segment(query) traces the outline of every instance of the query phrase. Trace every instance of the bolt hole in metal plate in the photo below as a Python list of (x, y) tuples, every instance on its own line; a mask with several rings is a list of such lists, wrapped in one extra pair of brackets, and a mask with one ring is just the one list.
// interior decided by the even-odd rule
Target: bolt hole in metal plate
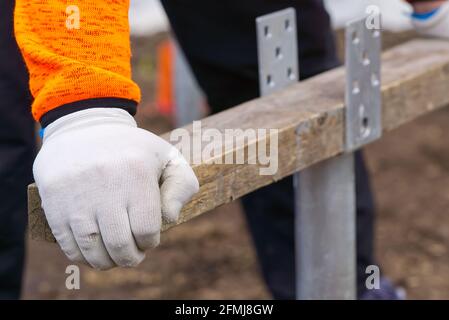
[(267, 95), (298, 81), (299, 80), (298, 59), (297, 49), (296, 14), (292, 7), (287, 9), (259, 17), (256, 20), (258, 44), (259, 74), (261, 95)]
[[(381, 117), (381, 81), (380, 77), (381, 67), (381, 34), (380, 29), (370, 29), (365, 17), (364, 18), (348, 23), (346, 30), (346, 70), (347, 74), (346, 85), (346, 147), (347, 151), (352, 151), (379, 138), (382, 134)], [(382, 19), (379, 14), (378, 19)]]

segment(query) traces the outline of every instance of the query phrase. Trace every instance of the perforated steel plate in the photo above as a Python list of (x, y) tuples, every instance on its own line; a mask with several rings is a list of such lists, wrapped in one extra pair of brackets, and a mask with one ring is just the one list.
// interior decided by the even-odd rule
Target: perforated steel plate
[(260, 94), (264, 96), (298, 81), (299, 79), (296, 27), (296, 15), (294, 9), (290, 8), (284, 10), (256, 18), (258, 45), (259, 74), (260, 88)]
[(346, 32), (346, 70), (347, 74), (346, 91), (346, 147), (348, 151), (352, 151), (380, 137), (382, 133), (381, 116), (381, 79), (380, 75), (381, 67), (381, 29), (370, 29), (365, 18), (363, 19), (351, 22), (347, 25)]

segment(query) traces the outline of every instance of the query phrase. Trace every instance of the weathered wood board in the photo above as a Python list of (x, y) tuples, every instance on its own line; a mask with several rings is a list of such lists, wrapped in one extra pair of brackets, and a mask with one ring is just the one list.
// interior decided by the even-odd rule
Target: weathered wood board
[[(344, 152), (344, 102), (345, 70), (341, 67), (322, 74), (292, 86), (275, 94), (248, 102), (202, 120), (202, 128), (215, 128), (222, 132), (226, 129), (238, 128), (243, 129), (271, 128), (279, 130), (279, 147), (278, 170), (274, 176), (259, 175), (259, 165), (240, 164), (236, 165), (209, 164), (214, 158), (206, 159), (204, 163), (192, 166), (200, 182), (200, 192), (183, 208), (181, 217), (178, 223), (183, 223), (201, 214), (314, 164)], [(382, 79), (383, 123), (385, 133), (430, 112), (449, 104), (449, 42), (439, 40), (417, 39), (398, 46), (384, 53), (382, 63)], [(29, 204), (29, 225), (32, 238), (49, 241), (54, 239), (45, 219), (36, 185), (30, 185), (28, 190)], [(258, 142), (257, 140), (246, 141), (245, 149)], [(192, 135), (192, 126), (185, 127)], [(163, 135), (168, 141), (170, 133)], [(164, 224), (164, 230), (172, 226)], [(225, 157), (224, 152), (217, 157)]]

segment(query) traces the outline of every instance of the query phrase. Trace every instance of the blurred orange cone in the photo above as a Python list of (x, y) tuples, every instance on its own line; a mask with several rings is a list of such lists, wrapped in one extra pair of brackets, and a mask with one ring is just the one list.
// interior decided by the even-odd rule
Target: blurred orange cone
[(174, 45), (171, 40), (166, 40), (160, 44), (157, 50), (157, 62), (156, 102), (158, 110), (162, 115), (172, 116), (175, 111), (174, 82), (174, 77), (175, 51)]

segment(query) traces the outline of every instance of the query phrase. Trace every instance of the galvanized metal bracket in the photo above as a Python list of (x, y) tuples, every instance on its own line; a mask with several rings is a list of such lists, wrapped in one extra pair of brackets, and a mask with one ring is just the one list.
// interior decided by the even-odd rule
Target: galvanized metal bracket
[(298, 81), (299, 79), (297, 44), (296, 17), (295, 10), (291, 8), (283, 10), (259, 17), (256, 20), (258, 47), (259, 77), (260, 89), (260, 95), (264, 96), (274, 92)]
[[(344, 154), (335, 158), (329, 159), (304, 170), (294, 174), (295, 218), (296, 289), (298, 299), (355, 299), (355, 276), (355, 195), (354, 158), (352, 154)], [(294, 9), (288, 9), (261, 17), (256, 20), (258, 41), (260, 90), (261, 95), (266, 95), (299, 81), (296, 22)], [(298, 135), (298, 147), (302, 146)]]
[[(382, 100), (381, 93), (381, 31), (380, 26), (376, 28), (368, 23), (367, 18), (363, 18), (349, 23), (346, 28), (346, 137), (346, 151), (351, 152), (381, 137), (382, 133), (381, 110), (381, 104)], [(380, 22), (380, 14), (378, 18)]]

